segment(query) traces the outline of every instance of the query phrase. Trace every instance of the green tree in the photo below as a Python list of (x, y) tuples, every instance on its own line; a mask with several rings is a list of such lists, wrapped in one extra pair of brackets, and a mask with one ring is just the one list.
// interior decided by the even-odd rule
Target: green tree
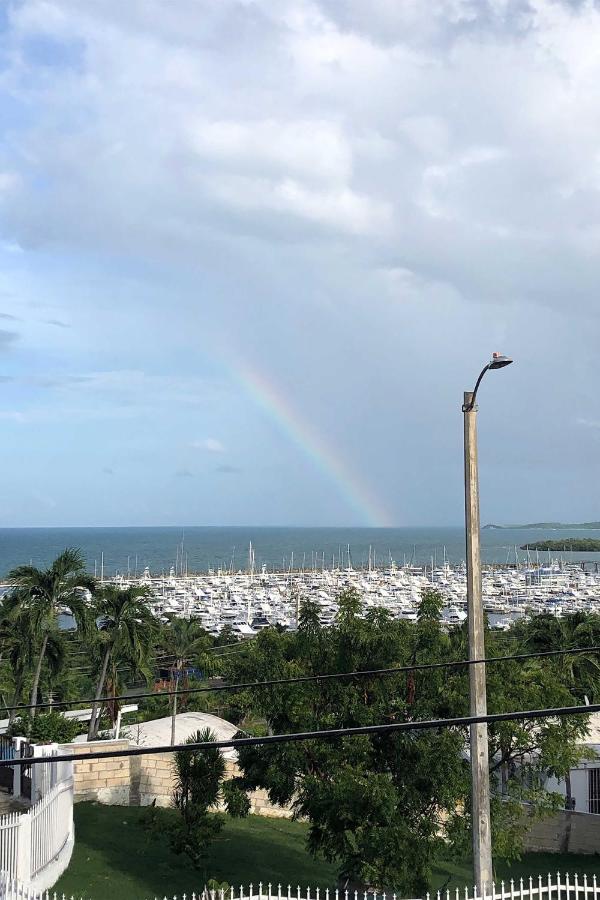
[(86, 573), (84, 557), (79, 550), (68, 548), (55, 559), (48, 569), (40, 569), (31, 565), (18, 566), (9, 573), (8, 579), (13, 588), (13, 599), (20, 604), (30, 617), (32, 630), (35, 640), (39, 645), (31, 690), (31, 718), (35, 717), (41, 673), (51, 635), (57, 628), (58, 614), (66, 608), (74, 618), (78, 628), (83, 634), (88, 630), (88, 598), (96, 586), (95, 580)]
[[(272, 802), (293, 805), (295, 815), (309, 821), (309, 849), (339, 864), (340, 876), (347, 882), (360, 881), (418, 892), (426, 888), (428, 867), (458, 818), (459, 805), (468, 788), (468, 768), (464, 758), (464, 733), (458, 729), (436, 732), (394, 733), (346, 738), (330, 742), (316, 741), (239, 749), (239, 760), (244, 774), (236, 784), (242, 790), (266, 787)], [(353, 590), (339, 596), (339, 613), (334, 627), (321, 628), (316, 607), (310, 600), (303, 604), (297, 633), (280, 635), (271, 630), (260, 633), (244, 659), (231, 660), (232, 677), (238, 680), (261, 680), (295, 675), (322, 674), (407, 665), (415, 654), (415, 629), (407, 622), (394, 620), (386, 610), (374, 609), (362, 615), (360, 599)], [(419, 679), (411, 688), (404, 673), (383, 678), (374, 676), (271, 687), (254, 691), (247, 700), (255, 712), (264, 715), (274, 734), (398, 722), (431, 717), (447, 707), (443, 697), (446, 678)], [(418, 650), (436, 659), (448, 649), (438, 618), (431, 619), (424, 612)]]
[[(309, 821), (309, 849), (338, 864), (341, 877), (350, 882), (362, 881), (416, 895), (427, 888), (430, 865), (450, 848), (461, 856), (468, 847), (470, 828), (470, 779), (466, 727), (349, 737), (344, 739), (239, 748), (242, 775), (230, 790), (266, 788), (273, 803), (292, 804), (295, 815)], [(317, 607), (309, 600), (302, 607), (298, 632), (280, 635), (270, 629), (260, 633), (243, 654), (228, 661), (230, 679), (237, 681), (258, 681), (289, 676), (323, 674), (468, 659), (466, 628), (445, 630), (440, 621), (441, 597), (429, 590), (422, 598), (416, 623), (394, 620), (385, 609), (362, 610), (354, 591), (340, 596), (338, 621), (329, 629), (320, 626)], [(272, 733), (285, 733), (456, 717), (469, 713), (469, 681), (468, 666), (386, 675), (282, 685), (254, 690), (238, 697), (248, 712), (264, 716)], [(494, 787), (493, 830), (495, 854), (510, 857), (519, 852), (523, 829), (523, 801), (535, 816), (557, 808), (558, 797), (543, 790), (548, 774), (564, 776), (578, 755), (577, 743), (585, 731), (586, 721), (572, 717), (558, 721), (510, 722), (490, 728), (490, 767)], [(516, 663), (488, 666), (488, 702), (491, 712), (569, 704), (573, 699), (565, 673), (546, 660)], [(501, 639), (486, 631), (487, 654), (493, 654)]]
[[(171, 699), (171, 714), (172, 718), (171, 733), (171, 745), (175, 745), (176, 721), (178, 702), (177, 692), (185, 666), (193, 663), (200, 666), (203, 671), (210, 671), (212, 667), (212, 661), (207, 651), (211, 644), (211, 638), (198, 620), (193, 618), (187, 619), (179, 617), (171, 616), (162, 631), (161, 643), (167, 654), (173, 658), (173, 663), (171, 667), (171, 689), (173, 693)], [(186, 679), (183, 686), (187, 685)]]
[[(531, 679), (530, 671), (538, 674), (536, 679), (552, 677), (553, 681), (537, 699), (547, 706), (569, 705), (574, 702), (581, 704), (587, 698), (596, 703), (600, 692), (600, 663), (597, 652), (589, 652), (549, 657), (543, 664), (536, 660), (527, 662), (523, 665), (523, 672)], [(596, 646), (600, 643), (600, 615), (577, 612), (560, 618), (548, 613), (537, 615), (517, 623), (512, 630), (522, 649), (534, 652), (542, 652)], [(587, 726), (587, 719), (579, 717), (571, 720), (563, 719), (563, 727), (569, 727), (576, 732), (576, 739), (580, 740)], [(567, 809), (571, 808), (572, 797), (569, 767), (565, 766), (560, 773), (565, 779)], [(563, 747), (559, 740), (557, 752)], [(572, 746), (566, 743), (566, 749)]]
[(93, 610), (97, 624), (97, 636), (101, 654), (101, 663), (88, 732), (88, 740), (97, 739), (100, 719), (100, 708), (99, 699), (102, 695), (105, 687), (111, 659), (121, 659), (127, 662), (135, 672), (145, 673), (149, 678), (148, 663), (157, 630), (156, 620), (148, 607), (150, 592), (148, 588), (143, 586), (130, 586), (123, 588), (113, 583), (102, 586), (97, 592), (93, 606)]
[[(533, 651), (565, 650), (600, 645), (600, 615), (577, 612), (558, 618), (548, 613), (540, 614), (519, 624), (516, 632), (525, 647)], [(600, 694), (600, 661), (596, 652), (568, 654), (555, 658), (553, 665), (567, 681), (573, 694), (583, 703), (586, 696), (594, 703)]]
[(80, 723), (66, 717), (58, 712), (52, 711), (39, 713), (33, 721), (30, 716), (24, 715), (18, 718), (12, 723), (7, 732), (11, 736), (27, 735), (31, 740), (37, 743), (71, 743), (80, 731)]
[[(217, 747), (202, 751), (196, 750), (180, 750), (175, 754), (176, 772), (176, 785), (173, 796), (174, 805), (181, 815), (172, 828), (170, 836), (172, 849), (177, 853), (185, 853), (197, 868), (201, 868), (208, 848), (221, 831), (224, 824), (223, 816), (213, 812), (222, 796), (222, 783), (226, 769), (225, 760)], [(203, 743), (215, 741), (217, 736), (209, 729), (202, 729), (189, 737), (187, 743)], [(247, 813), (247, 804), (240, 806), (225, 796), (228, 810), (231, 814)]]
[[(36, 652), (35, 639), (30, 615), (23, 608), (16, 598), (10, 595), (5, 595), (0, 602), (0, 645), (2, 649), (2, 660), (8, 662), (10, 682), (12, 690), (10, 706), (14, 707), (22, 702), (22, 695), (26, 679), (33, 667)], [(11, 708), (9, 714), (9, 725), (17, 717), (17, 710)]]

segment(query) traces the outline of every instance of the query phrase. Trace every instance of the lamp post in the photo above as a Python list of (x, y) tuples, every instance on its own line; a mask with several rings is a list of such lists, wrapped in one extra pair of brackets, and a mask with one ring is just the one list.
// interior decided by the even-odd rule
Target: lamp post
[[(512, 360), (495, 352), (491, 361), (483, 369), (472, 392), (465, 392), (462, 409), (464, 416), (465, 523), (466, 527), (467, 594), (468, 616), (469, 659), (483, 659), (485, 655), (482, 598), (480, 542), (479, 495), (475, 396), (486, 371), (502, 368), (510, 364)], [(472, 836), (474, 867), (474, 881), (481, 896), (485, 896), (485, 889), (490, 887), (493, 879), (491, 841), (489, 766), (488, 749), (488, 731), (486, 723), (470, 725), (470, 747), (472, 790)], [(470, 696), (470, 715), (483, 717), (487, 712), (485, 663), (469, 666)]]

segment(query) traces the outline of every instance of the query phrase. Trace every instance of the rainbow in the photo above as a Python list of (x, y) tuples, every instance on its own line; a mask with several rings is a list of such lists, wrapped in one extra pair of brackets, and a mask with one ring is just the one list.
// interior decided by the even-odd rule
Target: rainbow
[(333, 483), (343, 500), (359, 515), (361, 522), (372, 527), (388, 527), (393, 523), (390, 513), (370, 489), (326, 443), (323, 438), (291, 405), (272, 381), (268, 380), (258, 369), (242, 362), (238, 356), (230, 369), (254, 402), (267, 413), (280, 429), (303, 453), (326, 478)]

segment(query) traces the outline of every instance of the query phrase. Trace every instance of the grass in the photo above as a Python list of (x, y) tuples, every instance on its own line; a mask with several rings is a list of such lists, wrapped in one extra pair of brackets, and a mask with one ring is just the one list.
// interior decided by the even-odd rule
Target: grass
[[(55, 886), (57, 892), (87, 900), (140, 900), (199, 892), (208, 878), (244, 886), (261, 881), (274, 884), (331, 887), (336, 883), (336, 867), (311, 857), (304, 848), (306, 826), (301, 823), (255, 816), (240, 820), (227, 819), (223, 833), (211, 848), (205, 873), (196, 871), (186, 857), (172, 854), (166, 836), (151, 836), (143, 826), (149, 811), (140, 808), (112, 807), (84, 802), (75, 806), (76, 843), (70, 867)], [(498, 862), (496, 870), (498, 880), (568, 872), (600, 875), (600, 856), (544, 854), (525, 854), (521, 861), (510, 865)], [(433, 870), (431, 889), (464, 887), (471, 884), (470, 860), (441, 862)], [(157, 810), (158, 822), (165, 822), (173, 811)]]
[[(184, 855), (178, 856), (170, 851), (167, 838), (150, 836), (142, 825), (148, 813), (146, 809), (104, 806), (93, 803), (82, 803), (75, 806), (75, 847), (70, 866), (55, 887), (57, 893), (94, 900), (141, 900), (201, 891), (207, 878), (246, 886), (250, 883), (296, 884), (300, 878), (303, 885), (331, 886), (336, 880), (335, 868), (310, 856), (304, 848), (306, 829), (303, 824), (286, 820), (254, 816), (243, 819), (227, 819), (223, 833), (211, 847), (206, 874), (196, 870)], [(175, 813), (158, 809), (159, 821)]]
[[(496, 861), (494, 867), (496, 882), (503, 880), (507, 883), (512, 879), (517, 883), (520, 878), (527, 879), (531, 876), (535, 879), (540, 875), (545, 879), (550, 872), (554, 877), (557, 873), (584, 874), (600, 876), (600, 855), (590, 855), (537, 853), (525, 853), (521, 860), (511, 864), (501, 861)], [(453, 861), (446, 860), (433, 867), (431, 883), (431, 890), (448, 889), (452, 891), (458, 887), (472, 886), (471, 860)]]

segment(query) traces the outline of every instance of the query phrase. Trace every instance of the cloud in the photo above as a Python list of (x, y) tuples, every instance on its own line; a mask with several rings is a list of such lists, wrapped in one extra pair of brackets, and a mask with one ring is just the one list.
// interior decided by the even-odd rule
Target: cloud
[[(392, 504), (397, 522), (460, 521), (460, 451), (455, 400), (496, 346), (518, 360), (508, 378), (487, 383), (485, 413), (501, 421), (503, 456), (482, 444), (482, 457), (496, 466), (482, 496), (498, 507), (508, 503), (507, 482), (519, 503), (546, 502), (549, 469), (555, 486), (576, 475), (575, 452), (592, 467), (596, 449), (593, 429), (579, 428), (577, 449), (567, 441), (576, 416), (600, 422), (600, 405), (593, 390), (600, 325), (597, 285), (600, 279), (600, 135), (597, 112), (600, 95), (600, 5), (552, 0), (346, 0), (206, 0), (82, 3), (77, 0), (23, 0), (10, 4), (4, 25), (0, 112), (11, 137), (0, 148), (0, 289), (10, 312), (37, 308), (37, 319), (0, 336), (8, 383), (3, 389), (4, 416), (39, 428), (37, 450), (48, 463), (48, 482), (69, 477), (85, 464), (74, 456), (85, 423), (86, 452), (117, 460), (132, 493), (117, 503), (99, 490), (88, 505), (95, 515), (152, 518), (154, 508), (193, 518), (198, 507), (171, 506), (172, 446), (189, 449), (194, 434), (221, 435), (192, 443), (197, 452), (222, 454), (234, 447), (247, 472), (239, 498), (202, 484), (203, 506), (228, 521), (323, 521), (361, 521), (365, 514), (348, 503), (348, 482), (363, 481), (363, 493)], [(582, 479), (552, 501), (592, 503), (591, 478)], [(22, 468), (21, 493), (32, 477), (16, 448), (10, 470)], [(519, 393), (533, 398), (524, 421), (514, 415)], [(85, 492), (78, 489), (69, 509), (76, 512)], [(51, 492), (70, 503), (60, 483)], [(529, 482), (518, 481), (527, 459)], [(50, 456), (60, 443), (60, 464)]]
[(0, 329), (0, 350), (6, 349), (18, 339), (19, 335), (17, 332)]
[(17, 410), (0, 410), (0, 420), (9, 421), (24, 425), (30, 421), (30, 417), (27, 413)]
[[(176, 253), (192, 268), (214, 241), (227, 241), (230, 256), (241, 238), (288, 245), (294, 254), (306, 243), (319, 244), (319, 262), (372, 272), (386, 260), (433, 281), (445, 283), (473, 301), (514, 295), (553, 305), (567, 288), (579, 305), (587, 305), (599, 272), (600, 230), (595, 220), (600, 185), (594, 91), (600, 72), (596, 49), (600, 33), (600, 9), (594, 4), (560, 3), (555, 0), (436, 0), (431, 4), (377, 0), (367, 12), (360, 0), (342, 4), (327, 0), (256, 1), (247, 8), (232, 0), (208, 5), (200, 19), (197, 4), (184, 0), (166, 16), (163, 3), (81, 5), (70, 0), (27, 0), (11, 9), (6, 36), (11, 50), (6, 78), (14, 97), (49, 111), (15, 130), (1, 170), (6, 239), (24, 247), (64, 246), (169, 259)], [(69, 65), (56, 67), (50, 80), (36, 57), (27, 56), (28, 41), (44, 39), (60, 58), (79, 47), (77, 78)], [(569, 142), (556, 142), (556, 134), (570, 134)]]
[(55, 319), (48, 319), (44, 320), (45, 324), (46, 324), (66, 329), (71, 327), (70, 325), (59, 320)]
[(208, 437), (200, 440), (193, 441), (191, 445), (193, 448), (207, 451), (211, 453), (225, 453), (225, 448), (221, 441), (215, 438)]

